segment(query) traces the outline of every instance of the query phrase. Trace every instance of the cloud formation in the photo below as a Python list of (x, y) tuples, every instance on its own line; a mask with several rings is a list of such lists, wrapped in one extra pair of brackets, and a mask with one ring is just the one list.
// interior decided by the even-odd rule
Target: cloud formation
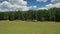
[(60, 8), (60, 3), (55, 3), (57, 4), (49, 4), (42, 8), (37, 8), (40, 9), (48, 9), (56, 7), (56, 8)]
[(36, 0), (39, 2), (47, 2), (47, 0)]
[(23, 5), (27, 5), (27, 1), (21, 0), (8, 0), (8, 2), (10, 2), (12, 4)]
[(4, 11), (10, 10), (8, 11), (16, 10), (20, 10), (25, 11), (29, 10), (30, 7), (27, 6), (27, 1), (21, 0), (7, 0), (9, 1), (4, 1), (1, 3), (0, 4), (0, 12), (1, 10)]
[(45, 10), (43, 9), (47, 10), (49, 9), (44, 7), (42, 8), (38, 8), (38, 10)]
[[(26, 11), (32, 8), (33, 9), (37, 8), (40, 9), (47, 9), (55, 7), (59, 8), (60, 6), (60, 0), (51, 0), (51, 2), (55, 3), (53, 4), (48, 4), (44, 7), (43, 8), (39, 8), (35, 5), (36, 6), (26, 6), (28, 5), (27, 1), (21, 0), (8, 0), (6, 1), (2, 1), (4, 2), (0, 3), (0, 11), (12, 11), (17, 10)], [(47, 2), (47, 0), (36, 0), (39, 2)]]
[(52, 7), (60, 8), (60, 3), (55, 3), (57, 4), (49, 4), (44, 7), (48, 8), (54, 8)]
[(60, 3), (60, 0), (51, 0), (51, 2)]

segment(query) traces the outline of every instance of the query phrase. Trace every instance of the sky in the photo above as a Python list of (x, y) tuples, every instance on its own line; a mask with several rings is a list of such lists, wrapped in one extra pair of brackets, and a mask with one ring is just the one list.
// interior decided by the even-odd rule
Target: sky
[(23, 11), (34, 10), (47, 9), (55, 7), (59, 8), (60, 6), (60, 0), (0, 0), (0, 11), (12, 11), (19, 10)]

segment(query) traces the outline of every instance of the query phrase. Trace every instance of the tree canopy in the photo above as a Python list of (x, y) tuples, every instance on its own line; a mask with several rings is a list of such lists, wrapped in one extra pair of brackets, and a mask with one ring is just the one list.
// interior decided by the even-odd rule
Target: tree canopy
[(60, 21), (60, 8), (50, 8), (52, 9), (44, 10), (35, 10), (23, 11), (12, 11), (4, 12), (0, 12), (0, 20), (31, 20), (44, 21)]

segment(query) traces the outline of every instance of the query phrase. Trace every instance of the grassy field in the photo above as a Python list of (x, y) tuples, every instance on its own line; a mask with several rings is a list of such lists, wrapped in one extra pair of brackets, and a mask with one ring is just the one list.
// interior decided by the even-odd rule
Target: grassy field
[(31, 22), (19, 21), (0, 21), (0, 34), (60, 34), (60, 23), (58, 22), (59, 23), (55, 22)]

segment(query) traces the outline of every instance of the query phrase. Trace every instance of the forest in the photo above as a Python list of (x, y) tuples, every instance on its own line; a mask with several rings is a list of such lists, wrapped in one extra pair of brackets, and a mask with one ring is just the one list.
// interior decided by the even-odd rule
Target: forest
[(52, 9), (44, 10), (46, 9), (42, 10), (35, 10), (23, 11), (18, 11), (20, 10), (16, 11), (10, 11), (4, 12), (0, 12), (0, 20), (11, 20), (9, 21), (18, 20), (22, 20), (26, 21), (29, 20), (34, 21), (32, 20), (43, 21), (53, 21), (60, 22), (60, 8), (50, 8)]

